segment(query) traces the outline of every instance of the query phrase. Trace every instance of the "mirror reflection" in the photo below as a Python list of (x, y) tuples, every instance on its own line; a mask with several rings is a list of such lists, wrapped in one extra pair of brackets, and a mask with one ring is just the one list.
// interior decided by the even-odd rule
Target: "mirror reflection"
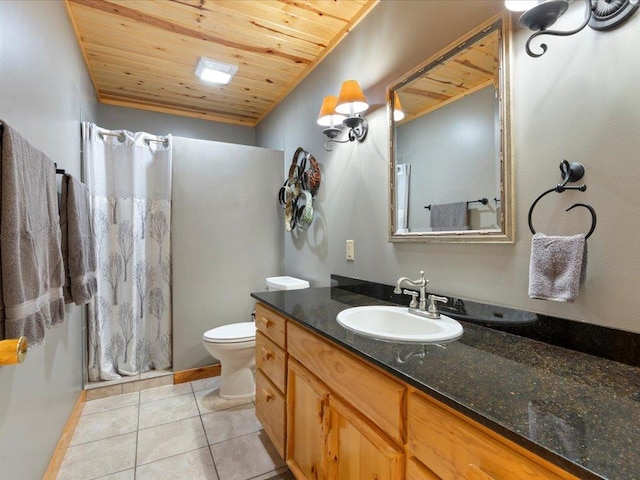
[(391, 120), (391, 190), (390, 241), (470, 241), (513, 242), (512, 224), (511, 161), (509, 153), (508, 99), (506, 41), (509, 35), (507, 16), (500, 16), (479, 28), (424, 63), (390, 86), (388, 94)]

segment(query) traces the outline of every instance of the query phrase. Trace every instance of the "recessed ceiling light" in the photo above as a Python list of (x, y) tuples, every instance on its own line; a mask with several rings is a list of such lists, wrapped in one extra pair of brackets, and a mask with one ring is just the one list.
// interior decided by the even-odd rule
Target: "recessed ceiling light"
[(227, 84), (238, 70), (238, 66), (219, 62), (205, 57), (201, 57), (195, 73), (201, 80), (208, 82), (222, 84)]

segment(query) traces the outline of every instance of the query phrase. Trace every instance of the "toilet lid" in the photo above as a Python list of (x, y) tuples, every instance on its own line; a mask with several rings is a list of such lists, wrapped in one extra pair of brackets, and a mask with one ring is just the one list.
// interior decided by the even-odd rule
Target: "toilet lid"
[(250, 341), (255, 339), (256, 328), (254, 322), (242, 322), (222, 326), (209, 330), (204, 333), (203, 338), (206, 341), (220, 343), (229, 343)]

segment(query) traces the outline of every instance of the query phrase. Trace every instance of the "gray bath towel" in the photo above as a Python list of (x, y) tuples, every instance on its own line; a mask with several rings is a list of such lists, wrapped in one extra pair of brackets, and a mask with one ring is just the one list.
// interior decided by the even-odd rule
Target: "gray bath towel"
[(90, 215), (90, 202), (88, 188), (80, 181), (69, 175), (64, 175), (61, 182), (60, 215), (60, 222), (62, 237), (62, 252), (65, 269), (65, 276), (64, 295), (65, 303), (73, 302), (77, 305), (86, 304), (91, 300), (97, 289), (96, 270), (96, 259), (93, 240), (93, 230)]
[(2, 283), (0, 289), (2, 298), (4, 329), (0, 337), (15, 338), (23, 335), (27, 337), (30, 348), (43, 343), (46, 329), (64, 321), (63, 281), (64, 277), (60, 240), (60, 231), (54, 163), (45, 155), (33, 147), (3, 121), (0, 190), (0, 266)]
[(585, 234), (570, 236), (548, 236), (537, 232), (532, 239), (529, 278), (529, 294), (531, 298), (564, 302), (574, 302), (578, 295), (579, 285), (586, 279), (587, 249)]
[(431, 206), (430, 225), (433, 231), (450, 231), (467, 230), (469, 225), (468, 218), (468, 207), (467, 202), (455, 202), (457, 203), (441, 204), (435, 204)]

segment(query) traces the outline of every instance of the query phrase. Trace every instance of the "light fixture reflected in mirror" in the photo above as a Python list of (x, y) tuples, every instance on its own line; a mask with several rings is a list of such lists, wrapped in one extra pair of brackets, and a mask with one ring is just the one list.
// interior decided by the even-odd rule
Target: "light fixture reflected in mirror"
[[(332, 150), (331, 143), (346, 143), (355, 141), (363, 142), (366, 137), (368, 130), (368, 125), (366, 120), (360, 114), (367, 110), (369, 106), (365, 97), (357, 81), (353, 80), (347, 80), (342, 85), (338, 97), (332, 96), (328, 96), (324, 98), (318, 119), (317, 121), (318, 125), (326, 127), (322, 132), (329, 138), (325, 143), (324, 148), (328, 151)], [(338, 135), (342, 132), (344, 126), (348, 129), (348, 139), (344, 140), (337, 140)]]
[(523, 12), (528, 10), (534, 7), (543, 0), (505, 0), (505, 5), (508, 10), (516, 12)]
[[(540, 57), (546, 52), (548, 47), (544, 42), (540, 44), (540, 52), (531, 51), (530, 44), (533, 39), (541, 35), (568, 36), (578, 33), (588, 25), (593, 29), (603, 31), (612, 29), (625, 22), (629, 17), (633, 15), (640, 5), (640, 0), (585, 0), (586, 12), (585, 19), (581, 25), (573, 30), (566, 31), (546, 30), (552, 25), (566, 12), (569, 6), (569, 0), (549, 0), (545, 1), (533, 1), (534, 5), (523, 13), (519, 20), (519, 25), (535, 31), (528, 39), (525, 47), (528, 54), (532, 57)], [(506, 0), (505, 5), (509, 10), (521, 11), (523, 6), (530, 2), (527, 0)]]
[(393, 110), (393, 119), (396, 123), (397, 122), (401, 121), (405, 116), (397, 91), (395, 93), (394, 91)]

